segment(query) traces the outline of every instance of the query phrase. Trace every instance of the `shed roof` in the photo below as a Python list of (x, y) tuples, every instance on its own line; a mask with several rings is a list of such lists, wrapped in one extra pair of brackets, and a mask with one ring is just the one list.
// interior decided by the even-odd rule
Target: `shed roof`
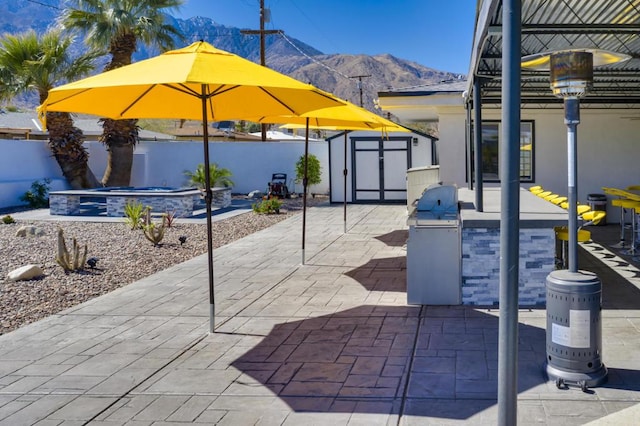
[[(609, 50), (630, 55), (631, 59), (621, 63), (595, 68), (593, 89), (580, 103), (586, 106), (591, 105), (600, 107), (633, 108), (640, 106), (640, 0), (522, 0), (522, 18), (521, 57), (538, 53), (577, 48)], [(482, 78), (482, 93), (483, 103), (500, 104), (502, 80), (502, 22), (503, 0), (480, 0), (478, 9), (467, 90), (471, 93), (474, 78)], [(563, 101), (553, 96), (549, 87), (549, 72), (521, 70), (521, 102), (527, 106), (559, 103)]]

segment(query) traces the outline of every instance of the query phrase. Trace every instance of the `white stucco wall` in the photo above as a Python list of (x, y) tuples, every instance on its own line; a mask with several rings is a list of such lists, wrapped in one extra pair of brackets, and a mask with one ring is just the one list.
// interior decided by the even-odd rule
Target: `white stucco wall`
[(42, 141), (20, 140), (0, 140), (0, 187), (0, 208), (22, 204), (19, 200), (20, 196), (30, 189), (32, 182), (46, 178), (51, 179), (51, 190), (67, 189), (66, 182), (59, 167), (48, 148), (47, 143)]
[(448, 108), (440, 110), (439, 121), (439, 139), (437, 142), (440, 164), (440, 175), (442, 182), (454, 183), (461, 187), (466, 186), (465, 157), (465, 115), (464, 108)]
[[(266, 191), (273, 173), (287, 173), (289, 190), (301, 192), (303, 186), (294, 184), (295, 174), (295, 163), (304, 152), (304, 141), (276, 141), (270, 142), (210, 142), (210, 161), (231, 170), (234, 183), (233, 193), (248, 193), (254, 190)], [(56, 162), (51, 156), (46, 141), (0, 140), (0, 150), (3, 154), (0, 158), (0, 208), (21, 204), (18, 198), (28, 190), (33, 181), (52, 178), (52, 190), (67, 189), (66, 183)], [(135, 149), (131, 182), (131, 186), (168, 186), (177, 187), (186, 186), (187, 180), (184, 175), (185, 170), (194, 170), (199, 163), (204, 163), (203, 142), (177, 141), (141, 141)], [(321, 194), (329, 193), (328, 143), (322, 142), (309, 142), (309, 153), (318, 157), (322, 166), (322, 182), (310, 188), (311, 192)], [(103, 146), (98, 142), (85, 142), (90, 156), (89, 165), (98, 178), (101, 178), (106, 167), (107, 154)]]
[[(638, 162), (640, 151), (640, 121), (623, 118), (632, 115), (624, 110), (613, 110), (609, 109), (597, 110), (582, 108), (581, 113), (581, 121), (577, 129), (578, 145), (578, 200), (585, 204), (589, 193), (602, 193), (603, 186), (624, 188), (629, 185), (640, 184), (640, 168)], [(544, 110), (521, 110), (521, 120), (534, 120), (535, 181), (531, 184), (541, 185), (546, 189), (562, 194), (567, 194), (567, 132), (562, 109)], [(461, 186), (466, 186), (465, 163), (465, 111), (460, 108), (456, 110), (448, 109), (440, 112), (439, 130), (440, 134), (439, 148), (442, 180), (454, 182)], [(485, 109), (483, 113), (483, 120), (501, 120), (501, 111)]]

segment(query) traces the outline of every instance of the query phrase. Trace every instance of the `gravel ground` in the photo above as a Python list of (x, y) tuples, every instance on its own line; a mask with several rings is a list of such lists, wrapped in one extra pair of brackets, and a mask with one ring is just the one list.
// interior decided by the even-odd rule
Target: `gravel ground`
[[(0, 222), (0, 335), (128, 284), (206, 252), (206, 224), (175, 224), (166, 230), (165, 236), (160, 246), (155, 247), (146, 239), (141, 231), (131, 231), (124, 221), (109, 223), (34, 221), (19, 221), (14, 224), (7, 225)], [(301, 199), (286, 200), (280, 214), (260, 215), (251, 212), (213, 223), (213, 248), (222, 246), (281, 221), (301, 211)], [(55, 262), (57, 247), (57, 230), (61, 225), (69, 248), (72, 242), (75, 237), (79, 244), (88, 246), (88, 257), (98, 257), (97, 268), (87, 268), (83, 271), (67, 273)], [(26, 264), (34, 264), (44, 268), (44, 276), (33, 280), (13, 282), (7, 280), (7, 273)], [(44, 235), (36, 237), (16, 237), (17, 230), (23, 225), (35, 225), (43, 231)], [(327, 201), (325, 197), (308, 198), (307, 206)], [(179, 236), (187, 236), (185, 244), (180, 244)]]

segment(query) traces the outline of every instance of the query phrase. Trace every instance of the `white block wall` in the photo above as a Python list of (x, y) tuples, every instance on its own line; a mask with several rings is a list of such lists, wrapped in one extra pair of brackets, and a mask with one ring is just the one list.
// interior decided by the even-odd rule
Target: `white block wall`
[[(302, 186), (294, 184), (295, 174), (295, 163), (304, 152), (304, 141), (273, 141), (269, 142), (210, 142), (210, 161), (230, 170), (235, 184), (232, 192), (245, 194), (255, 190), (265, 191), (273, 173), (287, 173), (289, 191), (302, 192)], [(13, 140), (0, 140), (0, 208), (22, 204), (18, 198), (31, 188), (32, 181), (52, 178), (52, 190), (69, 189), (63, 176), (45, 141)], [(204, 163), (203, 143), (195, 141), (141, 141), (135, 149), (131, 186), (161, 186), (182, 187), (187, 185), (186, 170), (193, 171), (199, 163)], [(328, 143), (324, 142), (309, 142), (309, 153), (318, 157), (322, 166), (322, 182), (310, 188), (312, 193), (325, 194), (329, 191)], [(89, 164), (96, 177), (101, 178), (106, 167), (107, 154), (101, 143), (92, 141), (85, 143), (90, 155)]]

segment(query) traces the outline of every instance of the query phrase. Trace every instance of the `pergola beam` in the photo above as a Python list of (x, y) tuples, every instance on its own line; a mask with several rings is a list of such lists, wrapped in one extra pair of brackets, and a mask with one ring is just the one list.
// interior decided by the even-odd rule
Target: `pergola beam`
[[(564, 24), (560, 25), (556, 24), (536, 24), (532, 25), (522, 25), (522, 34), (586, 34), (636, 34), (640, 33), (640, 25), (636, 24)], [(489, 26), (488, 35), (500, 35), (502, 32), (502, 26), (498, 25)]]

